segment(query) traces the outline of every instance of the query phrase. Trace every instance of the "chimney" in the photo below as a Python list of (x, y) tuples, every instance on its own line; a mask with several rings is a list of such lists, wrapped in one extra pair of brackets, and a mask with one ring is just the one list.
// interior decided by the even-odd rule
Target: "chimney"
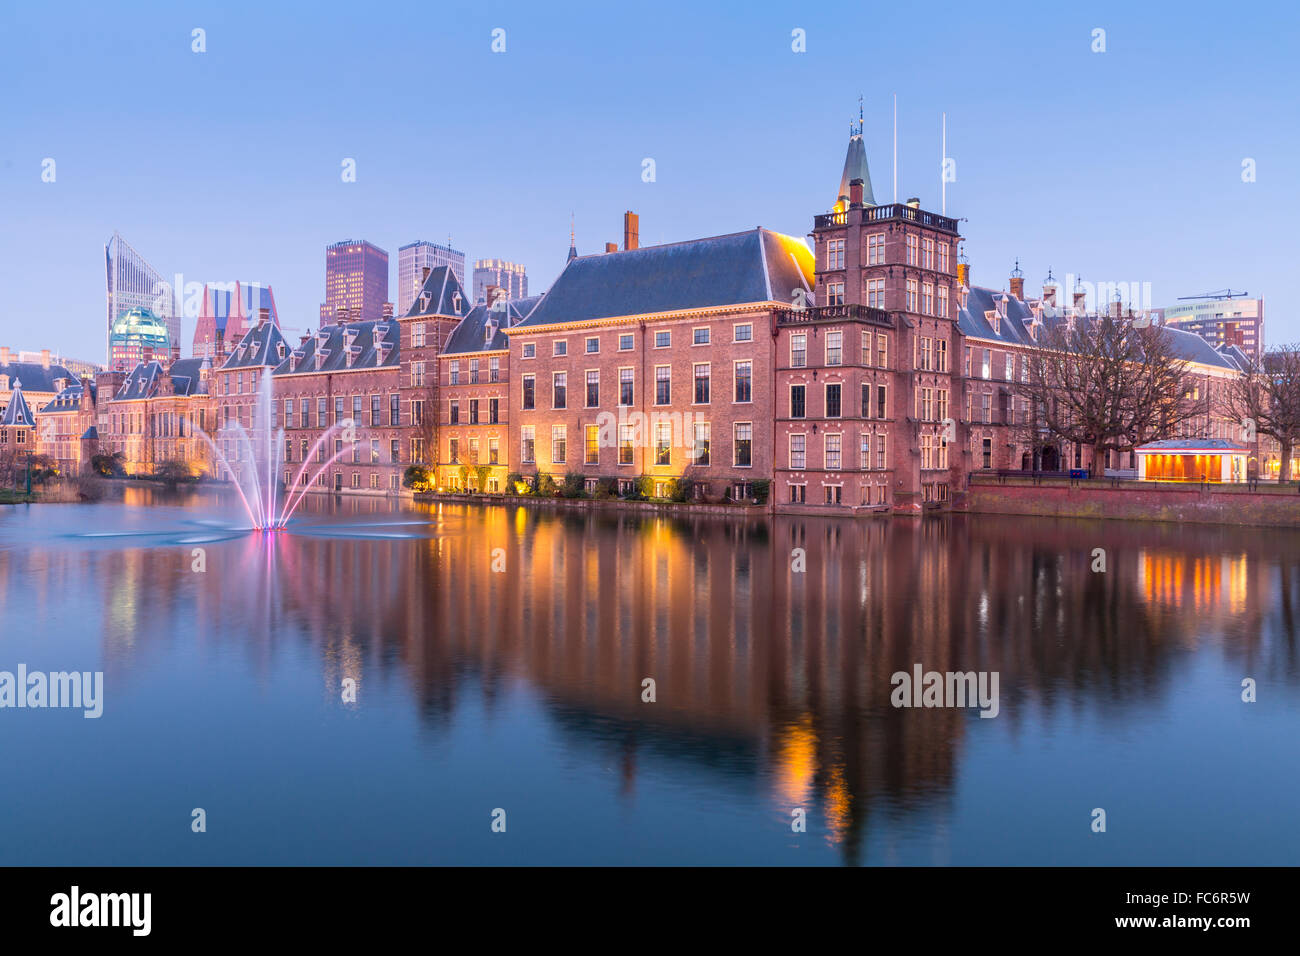
[(1054, 285), (1049, 285), (1045, 284), (1043, 288), (1042, 298), (1047, 305), (1055, 307), (1056, 303), (1056, 297), (1057, 287)]
[(1010, 292), (1013, 297), (1020, 301), (1024, 301), (1024, 282), (1023, 273), (1019, 266), (1019, 261), (1017, 257), (1013, 270), (1010, 275)]
[(1083, 314), (1086, 308), (1086, 301), (1087, 293), (1083, 290), (1076, 290), (1073, 294), (1073, 307), (1076, 313)]
[(382, 309), (382, 318), (386, 321), (391, 320), (394, 316), (394, 304), (391, 302), (384, 302)]
[(1111, 308), (1110, 313), (1112, 317), (1120, 317), (1123, 313), (1123, 308), (1121, 300), (1117, 292), (1115, 300), (1111, 304)]
[(606, 242), (605, 247), (605, 251), (607, 254), (619, 251), (619, 247), (617, 243), (610, 242)]
[(431, 271), (430, 267), (426, 266), (422, 268), (422, 283), (427, 280), (429, 276)]
[(494, 285), (487, 285), (485, 288), (485, 300), (490, 312), (498, 297), (502, 290), (501, 287)]
[(0, 365), (6, 365), (10, 363), (10, 357), (11, 353), (9, 347), (0, 347)]
[(864, 181), (860, 178), (856, 178), (850, 181), (849, 199), (850, 198), (850, 207), (860, 207), (863, 201)]
[(339, 305), (336, 310), (335, 320), (336, 324), (341, 325), (346, 324), (348, 315), (348, 311), (346, 306)]
[(913, 209), (920, 209), (920, 201), (919, 197), (912, 197), (906, 200), (906, 205)]
[(217, 330), (215, 334), (215, 339), (214, 358), (213, 363), (214, 367), (219, 367), (224, 364), (226, 358), (224, 334), (223, 330)]
[(51, 362), (50, 349), (43, 349), (41, 352), (41, 363), (44, 369), (49, 369)]
[(639, 216), (631, 211), (626, 211), (624, 217), (624, 237), (623, 244), (624, 250), (634, 250), (639, 248)]
[(264, 327), (270, 323), (270, 311), (269, 307), (265, 307), (258, 310), (258, 323), (259, 327)]

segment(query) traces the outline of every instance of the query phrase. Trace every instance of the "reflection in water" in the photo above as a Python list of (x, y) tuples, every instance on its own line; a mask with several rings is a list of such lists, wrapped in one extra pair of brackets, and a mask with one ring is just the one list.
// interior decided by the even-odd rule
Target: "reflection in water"
[[(1214, 528), (955, 517), (921, 521), (667, 519), (622, 511), (545, 513), (514, 507), (410, 506), (381, 501), (314, 502), (294, 534), (232, 536), (194, 546), (187, 523), (212, 504), (183, 498), (146, 507), (101, 505), (0, 519), (0, 611), (19, 606), (50, 622), (69, 588), (91, 593), (108, 678), (130, 687), (132, 671), (176, 641), (238, 650), (255, 679), (267, 679), (279, 655), (304, 655), (313, 663), (322, 701), (337, 702), (342, 679), (356, 680), (359, 712), (381, 700), (412, 700), (426, 731), (447, 732), (471, 693), (489, 716), (520, 685), (540, 699), (562, 750), (604, 761), (614, 770), (608, 787), (635, 804), (645, 766), (746, 794), (787, 830), (791, 808), (806, 808), (843, 862), (862, 862), (870, 832), (952, 800), (971, 738), (986, 734), (1045, 735), (1061, 713), (1083, 710), (1119, 722), (1179, 696), (1175, 683), (1187, 655), (1209, 644), (1227, 673), (1271, 677), (1294, 695), (1298, 682), (1295, 609), (1300, 536)], [(999, 671), (1000, 717), (982, 722), (974, 710), (892, 708), (890, 675), (918, 663), (937, 671)], [(90, 515), (127, 533), (173, 523), (173, 537), (142, 543), (134, 538), (75, 539)], [(206, 572), (190, 571), (191, 548), (206, 548)], [(656, 681), (656, 703), (642, 702), (642, 680)], [(1106, 571), (1091, 571), (1095, 547), (1106, 549)], [(806, 571), (794, 570), (793, 549), (806, 552)]]

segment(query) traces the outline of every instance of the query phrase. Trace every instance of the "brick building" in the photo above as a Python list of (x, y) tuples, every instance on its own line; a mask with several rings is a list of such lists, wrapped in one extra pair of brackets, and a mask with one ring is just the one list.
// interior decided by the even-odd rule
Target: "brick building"
[(437, 460), (438, 421), (441, 413), (439, 356), (455, 329), (470, 313), (473, 303), (453, 270), (448, 265), (425, 270), (421, 287), (407, 313), (399, 319), (401, 337), (399, 353), (400, 409), (404, 412), (407, 441), (406, 461), (412, 464), (431, 464)]
[(89, 466), (91, 457), (98, 452), (97, 407), (98, 390), (94, 378), (84, 375), (78, 382), (67, 386), (50, 401), (36, 411), (37, 432), (39, 452), (54, 459), (62, 475), (77, 475)]
[[(98, 449), (108, 453), (122, 452), (127, 475), (152, 475), (162, 462), (185, 461), (194, 474), (211, 473), (211, 455), (207, 444), (195, 431), (212, 428), (209, 389), (211, 365), (204, 359), (177, 360), (168, 367), (159, 362), (143, 362), (127, 373), (118, 372), (102, 373), (97, 379), (95, 391), (99, 399), (94, 405)], [(85, 411), (80, 409), (73, 420), (62, 424), (68, 437), (78, 428)], [(79, 450), (84, 464), (95, 449), (85, 446)]]

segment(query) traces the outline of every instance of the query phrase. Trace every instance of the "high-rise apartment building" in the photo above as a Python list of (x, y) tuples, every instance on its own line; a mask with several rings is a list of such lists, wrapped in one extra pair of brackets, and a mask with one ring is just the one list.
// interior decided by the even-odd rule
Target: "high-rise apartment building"
[(106, 313), (106, 356), (111, 364), (111, 349), (108, 340), (115, 322), (121, 315), (133, 309), (143, 309), (152, 312), (165, 325), (171, 342), (180, 342), (181, 320), (173, 306), (171, 287), (153, 267), (115, 231), (105, 248), (107, 308)]
[(528, 288), (526, 272), (524, 265), (497, 259), (476, 259), (473, 275), (473, 293), (475, 302), (485, 302), (488, 288), (494, 286), (504, 290), (506, 299), (520, 299), (528, 296)]
[(441, 266), (449, 267), (461, 285), (465, 284), (465, 254), (447, 245), (440, 245), (424, 241), (417, 241), (399, 247), (398, 275), (397, 316), (406, 314), (423, 284), (425, 269), (431, 271)]
[(351, 321), (375, 321), (383, 318), (383, 307), (388, 298), (388, 253), (365, 240), (348, 240), (330, 245), (326, 250), (326, 299), (320, 308), (321, 324), (335, 322), (340, 309), (347, 312)]
[(1180, 300), (1180, 304), (1161, 310), (1164, 324), (1198, 334), (1215, 346), (1235, 345), (1254, 360), (1259, 361), (1264, 351), (1264, 303), (1262, 298), (1249, 298), (1226, 292)]

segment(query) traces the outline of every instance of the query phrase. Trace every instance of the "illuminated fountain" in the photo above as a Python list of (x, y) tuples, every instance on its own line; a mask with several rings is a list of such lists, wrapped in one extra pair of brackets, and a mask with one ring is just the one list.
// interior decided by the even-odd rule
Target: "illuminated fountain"
[[(341, 420), (324, 430), (303, 458), (302, 464), (287, 487), (282, 487), (281, 472), (285, 463), (284, 452), (285, 430), (278, 426), (272, 394), (272, 377), (268, 368), (261, 374), (257, 400), (248, 429), (237, 419), (218, 429), (216, 442), (190, 421), (191, 431), (202, 438), (211, 450), (215, 477), (228, 476), (232, 481), (253, 528), (265, 532), (284, 530), (308, 490), (329, 467), (350, 451), (356, 440), (356, 422), (351, 419)], [(325, 458), (309, 473), (312, 460), (335, 436), (343, 436), (342, 449)], [(232, 454), (228, 457), (222, 449), (229, 444)]]

